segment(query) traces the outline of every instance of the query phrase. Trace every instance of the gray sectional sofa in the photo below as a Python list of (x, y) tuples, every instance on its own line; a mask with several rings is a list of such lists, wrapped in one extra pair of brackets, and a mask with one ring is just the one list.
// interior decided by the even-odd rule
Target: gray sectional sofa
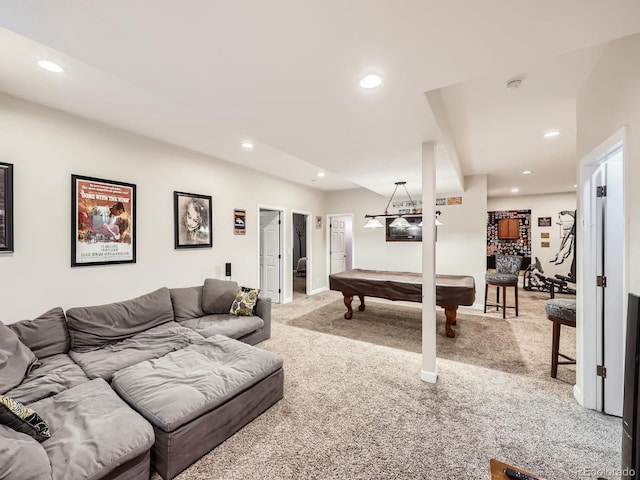
[(0, 394), (22, 403), (39, 415), (49, 425), (50, 437), (41, 442), (0, 422), (0, 479), (53, 479), (148, 479), (153, 469), (169, 480), (282, 398), (284, 378), (282, 361), (277, 355), (252, 346), (270, 337), (271, 300), (258, 298), (254, 315), (241, 316), (228, 313), (239, 289), (235, 282), (208, 279), (200, 286), (158, 290), (134, 299), (106, 305), (69, 308), (66, 313), (60, 308), (53, 309), (35, 319), (0, 326)]

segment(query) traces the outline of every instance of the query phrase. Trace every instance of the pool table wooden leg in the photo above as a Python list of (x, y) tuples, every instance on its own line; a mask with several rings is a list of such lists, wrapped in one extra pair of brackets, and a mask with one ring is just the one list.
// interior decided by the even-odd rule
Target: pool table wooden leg
[(364, 298), (366, 298), (362, 295), (358, 295), (358, 296), (360, 300), (360, 304), (358, 308), (360, 312), (365, 310), (365, 302)]
[(348, 311), (344, 314), (344, 318), (348, 320), (352, 318), (353, 314), (352, 305), (353, 296), (351, 296), (347, 294), (343, 294), (344, 296), (343, 300), (345, 305)]
[(456, 319), (458, 306), (456, 305), (446, 304), (448, 305), (442, 305), (445, 311), (446, 323), (445, 330), (446, 328), (446, 336), (450, 338), (455, 338), (456, 334), (451, 325), (456, 325), (457, 321)]

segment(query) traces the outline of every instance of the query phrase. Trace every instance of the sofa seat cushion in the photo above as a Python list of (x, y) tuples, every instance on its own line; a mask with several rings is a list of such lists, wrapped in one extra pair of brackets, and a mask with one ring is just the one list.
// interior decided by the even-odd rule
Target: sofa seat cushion
[(165, 432), (171, 432), (192, 420), (216, 408), (251, 387), (282, 367), (282, 359), (277, 355), (226, 337), (218, 335), (207, 339), (200, 343), (169, 354), (159, 359), (147, 361), (120, 371), (114, 375), (112, 386), (123, 398), (154, 425)]
[(230, 338), (237, 339), (260, 329), (264, 326), (264, 322), (259, 316), (239, 316), (228, 314), (219, 314), (215, 315), (209, 315), (180, 322), (180, 324), (193, 330), (206, 338), (216, 335), (223, 335)]
[(0, 479), (5, 480), (47, 480), (51, 479), (52, 471), (46, 451), (40, 443), (26, 434), (20, 433), (7, 426), (0, 424)]
[(203, 340), (202, 336), (190, 329), (171, 321), (139, 333), (118, 343), (109, 344), (100, 349), (84, 352), (70, 351), (70, 357), (79, 364), (87, 376), (91, 379), (100, 378), (110, 381), (114, 373), (119, 370), (143, 361), (160, 357), (168, 353), (185, 347)]
[(120, 342), (138, 333), (174, 320), (174, 313), (168, 288), (162, 288), (153, 292), (133, 299), (111, 304), (95, 306), (70, 308), (66, 311), (71, 342), (71, 347), (74, 351), (83, 352), (99, 349), (107, 345)]
[(59, 393), (82, 383), (88, 382), (89, 378), (85, 374), (81, 368), (66, 354), (59, 354), (44, 358), (40, 361), (40, 365), (32, 369), (28, 375), (24, 378), (21, 384), (7, 392), (6, 395), (23, 403), (30, 403)]
[(47, 453), (51, 466), (53, 480), (98, 479), (103, 477), (120, 465), (139, 456), (151, 448), (154, 442), (154, 434), (151, 425), (129, 407), (110, 387), (104, 380), (97, 379), (74, 387), (55, 396), (34, 403), (29, 406), (38, 412), (51, 428), (51, 438), (41, 443)]

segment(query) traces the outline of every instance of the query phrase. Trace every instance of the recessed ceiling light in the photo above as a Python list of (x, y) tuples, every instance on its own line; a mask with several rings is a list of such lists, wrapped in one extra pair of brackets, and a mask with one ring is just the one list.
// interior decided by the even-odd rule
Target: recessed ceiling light
[(318, 172), (317, 175), (319, 177), (323, 177), (327, 174), (324, 172)]
[(39, 60), (37, 63), (40, 67), (46, 70), (56, 73), (62, 73), (64, 72), (64, 68), (63, 68), (58, 64), (54, 62), (47, 60)]
[(511, 191), (513, 193), (517, 193), (521, 190), (518, 188), (512, 188)]
[(253, 149), (254, 145), (253, 144), (250, 140), (244, 140), (241, 145), (243, 149), (249, 150)]
[(522, 174), (525, 175), (530, 175), (528, 174), (534, 173), (530, 170), (526, 170), (522, 171)]
[(359, 82), (361, 87), (367, 89), (372, 89), (378, 87), (382, 82), (382, 77), (378, 74), (373, 73), (365, 76)]
[(574, 184), (573, 187), (576, 188), (579, 186), (576, 184)]
[(548, 138), (557, 136), (561, 133), (557, 130), (548, 130), (544, 135), (544, 137)]

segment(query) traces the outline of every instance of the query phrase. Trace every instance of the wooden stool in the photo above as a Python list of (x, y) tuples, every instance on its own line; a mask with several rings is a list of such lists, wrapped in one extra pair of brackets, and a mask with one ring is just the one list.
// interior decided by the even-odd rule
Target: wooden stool
[[(551, 377), (556, 379), (557, 373), (558, 365), (576, 365), (575, 359), (559, 352), (560, 334), (561, 325), (564, 325), (575, 328), (576, 326), (576, 299), (563, 299), (555, 298), (545, 301), (545, 309), (548, 319), (553, 322), (552, 355)], [(560, 361), (559, 357), (565, 358), (565, 361)]]

